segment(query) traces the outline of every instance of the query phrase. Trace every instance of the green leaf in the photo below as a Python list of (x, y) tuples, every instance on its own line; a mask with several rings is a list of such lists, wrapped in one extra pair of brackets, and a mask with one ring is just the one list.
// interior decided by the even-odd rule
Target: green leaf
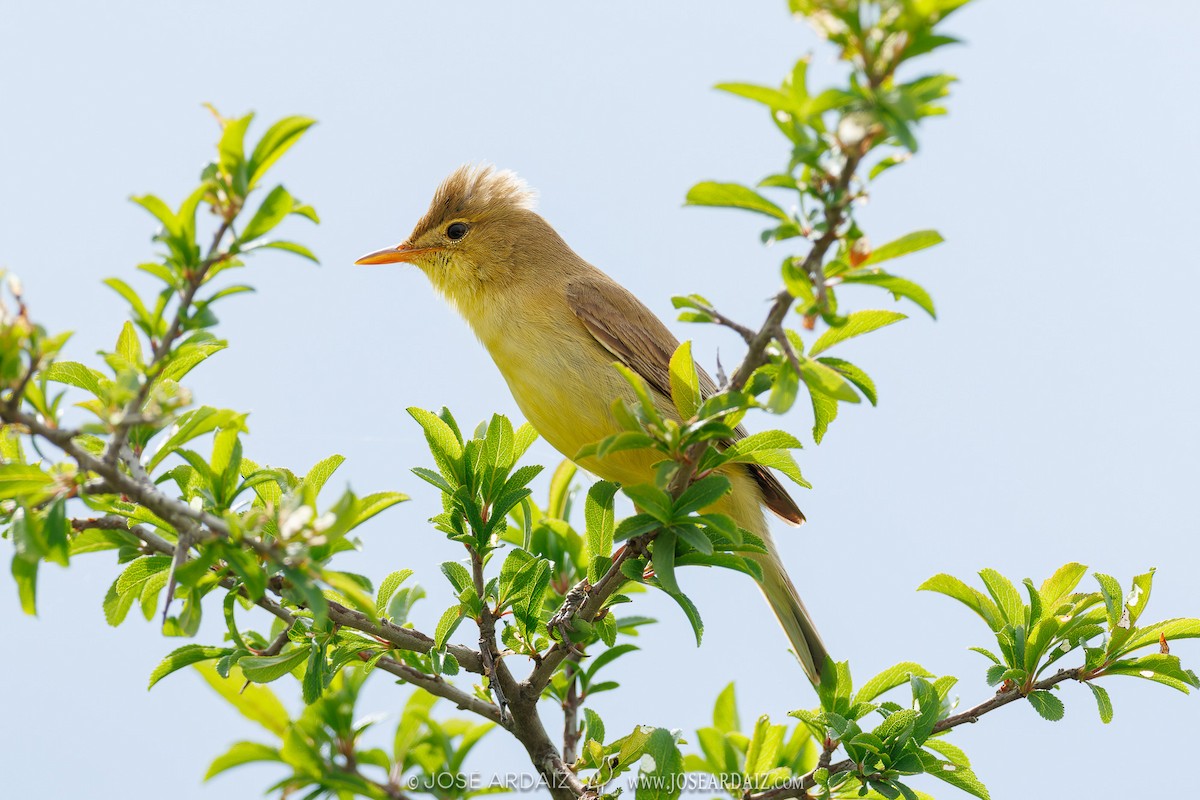
[(672, 515), (673, 501), (667, 493), (650, 484), (637, 484), (632, 486), (622, 487), (624, 492), (635, 504), (639, 509), (662, 521), (669, 521)]
[(718, 695), (713, 712), (713, 722), (715, 728), (723, 733), (729, 733), (739, 731), (741, 726), (736, 703), (736, 693), (734, 685), (731, 681)]
[(1175, 618), (1137, 629), (1121, 649), (1126, 653), (1148, 645), (1160, 643), (1160, 636), (1169, 641), (1187, 638), (1200, 638), (1200, 619), (1184, 618)]
[(842, 375), (839, 371), (829, 367), (816, 360), (805, 358), (800, 359), (801, 376), (808, 387), (816, 390), (836, 400), (851, 403), (858, 403), (862, 401), (851, 385)]
[(672, 399), (682, 419), (689, 420), (695, 416), (702, 399), (700, 390), (697, 370), (692, 357), (692, 343), (688, 341), (679, 345), (670, 359), (669, 368)]
[(791, 434), (778, 430), (769, 430), (758, 433), (751, 434), (732, 443), (724, 452), (725, 460), (736, 461), (751, 460), (741, 458), (764, 450), (793, 449), (800, 449), (802, 445), (801, 441)]
[(464, 616), (464, 612), (460, 604), (447, 609), (439, 620), (435, 629), (434, 648), (438, 650), (443, 649), (448, 639), (458, 627)]
[(239, 238), (239, 242), (248, 243), (265, 235), (277, 226), (292, 210), (295, 204), (294, 199), (281, 184), (275, 187), (264, 199), (249, 222), (244, 228)]
[(138, 587), (153, 575), (169, 568), (171, 564), (171, 557), (163, 555), (150, 555), (139, 557), (130, 563), (118, 578), (115, 585), (117, 593), (124, 594)]
[(719, 565), (723, 562), (727, 562), (731, 568), (740, 570), (745, 566), (745, 560), (739, 557), (720, 554), (714, 555), (714, 546), (712, 542), (700, 527), (690, 524), (682, 524), (672, 528), (678, 538), (691, 547), (696, 553), (687, 553), (676, 561), (677, 565), (683, 565), (693, 563), (715, 564)]
[(684, 593), (667, 593), (674, 599), (684, 612), (693, 630), (696, 640), (697, 648), (701, 645), (704, 628), (704, 624), (694, 603)]
[(681, 595), (682, 594), (675, 577), (675, 558), (676, 536), (674, 530), (667, 528), (660, 531), (653, 544), (651, 556), (655, 574), (658, 581), (669, 594)]
[(36, 560), (29, 560), (15, 555), (11, 563), (11, 571), (18, 588), (18, 596), (22, 611), (28, 615), (36, 615), (36, 589), (37, 575), (40, 562)]
[(863, 703), (869, 703), (879, 696), (892, 689), (909, 683), (911, 675), (915, 675), (925, 678), (935, 677), (916, 662), (901, 662), (881, 672), (866, 682), (859, 690), (854, 698), (854, 704)]
[(729, 479), (721, 475), (714, 474), (696, 481), (689, 486), (674, 503), (673, 516), (677, 519), (681, 517), (711, 506), (730, 491), (731, 485)]
[(598, 481), (589, 488), (585, 504), (586, 533), (589, 571), (589, 580), (595, 581), (601, 577), (601, 572), (607, 568), (602, 565), (612, 555), (615, 525), (614, 498), (618, 485), (607, 481)]
[(1036, 690), (1028, 693), (1027, 698), (1031, 706), (1045, 719), (1051, 721), (1058, 721), (1062, 719), (1065, 711), (1063, 703), (1058, 697), (1048, 690)]
[[(107, 592), (103, 602), (103, 610), (106, 621), (109, 625), (115, 627), (120, 625), (125, 619), (132, 604), (139, 595), (135, 592), (117, 593), (115, 580)], [(13, 559), (14, 573), (18, 562), (27, 563), (20, 559)], [(31, 562), (35, 568), (38, 562)], [(30, 610), (26, 610), (26, 613), (35, 613)], [(24, 600), (24, 594), (22, 590), (22, 600)], [(33, 577), (36, 578), (36, 569)]]
[(767, 106), (773, 110), (780, 110), (796, 116), (804, 116), (803, 111), (795, 96), (775, 88), (745, 83), (719, 83), (714, 88)]
[(767, 407), (772, 413), (781, 414), (785, 413), (792, 407), (798, 394), (800, 381), (800, 376), (792, 367), (790, 363), (785, 362), (778, 365), (774, 372), (774, 379), (767, 401)]
[(1053, 611), (1055, 606), (1067, 595), (1074, 591), (1087, 571), (1087, 567), (1082, 564), (1071, 562), (1061, 567), (1050, 577), (1043, 582), (1039, 590), (1044, 607), (1049, 611)]
[(329, 479), (346, 459), (338, 454), (334, 454), (313, 465), (304, 476), (297, 491), (302, 494), (304, 489), (311, 489), (314, 495), (318, 495)]
[(320, 264), (319, 258), (307, 247), (295, 242), (283, 240), (272, 240), (274, 241), (262, 242), (247, 250), (273, 249), (282, 251), (297, 255), (316, 264)]
[(0, 500), (19, 499), (25, 498), (39, 500), (48, 494), (54, 485), (53, 477), (37, 466), (17, 463), (2, 463), (0, 467)]
[(596, 712), (589, 708), (583, 709), (584, 717), (584, 726), (583, 741), (593, 740), (603, 745), (605, 734), (605, 728), (602, 719)]
[(388, 508), (399, 503), (409, 501), (409, 496), (399, 492), (385, 491), (370, 494), (360, 499), (358, 511), (351, 528), (355, 528)]
[(215, 666), (201, 661), (193, 666), (209, 684), (244, 716), (257, 723), (276, 735), (282, 737), (289, 726), (290, 721), (283, 705), (269, 688), (257, 684), (245, 685), (245, 679), (240, 669), (235, 666), (230, 670), (229, 677), (223, 678), (217, 673)]
[(864, 267), (870, 266), (934, 246), (944, 241), (943, 237), (935, 230), (922, 230), (907, 235), (874, 249), (868, 257), (859, 266)]
[(402, 569), (390, 573), (380, 584), (376, 599), (376, 615), (382, 615), (396, 590), (399, 586), (413, 574), (412, 569)]
[(1183, 668), (1177, 656), (1167, 654), (1155, 653), (1132, 659), (1117, 661), (1105, 667), (1103, 671), (1104, 675), (1125, 675), (1137, 677), (1161, 683), (1176, 689), (1186, 694), (1190, 692), (1187, 687), (1200, 688), (1200, 680), (1192, 671)]
[(187, 644), (175, 650), (167, 656), (155, 668), (151, 674), (147, 689), (151, 688), (164, 677), (182, 668), (201, 661), (217, 659), (233, 652), (228, 648), (195, 644)]
[(926, 773), (983, 800), (990, 800), (990, 796), (986, 788), (969, 767), (955, 764), (940, 759), (932, 753), (922, 749), (917, 752)]
[(769, 772), (776, 767), (785, 731), (785, 725), (771, 725), (767, 715), (761, 715), (756, 723), (747, 747), (745, 761), (745, 774), (750, 775), (759, 775)]
[(679, 797), (683, 787), (682, 775), (683, 761), (674, 737), (668, 729), (656, 728), (650, 735), (644, 746), (644, 756), (635, 786), (635, 800), (674, 800)]
[(115, 352), (131, 365), (141, 366), (143, 362), (141, 345), (135, 326), (127, 320), (123, 326), (116, 344)]
[(260, 743), (245, 741), (235, 743), (224, 753), (212, 761), (203, 779), (206, 781), (234, 767), (253, 762), (270, 761), (275, 762), (283, 760), (277, 749)]
[(687, 193), (686, 204), (690, 205), (735, 208), (752, 211), (773, 217), (784, 222), (790, 221), (790, 216), (774, 203), (748, 187), (734, 183), (702, 182), (693, 186)]
[(184, 345), (174, 351), (162, 369), (158, 380), (170, 380), (179, 381), (193, 369), (213, 354), (226, 348), (228, 343), (218, 340), (212, 340), (201, 343)]
[(456, 483), (462, 480), (461, 464), (460, 463), (463, 453), (459, 438), (448, 424), (435, 414), (420, 408), (410, 407), (407, 411), (421, 426), (425, 433), (428, 445), (442, 475), (448, 479), (453, 478)]
[(918, 591), (933, 591), (960, 601), (978, 614), (993, 631), (999, 631), (1003, 626), (1000, 611), (994, 602), (981, 592), (953, 576), (944, 573), (933, 576), (918, 587)]
[(865, 310), (851, 313), (843, 325), (831, 328), (818, 338), (809, 351), (809, 356), (814, 356), (841, 342), (870, 332), (907, 318), (904, 313), (882, 310)]
[(1100, 573), (1093, 574), (1101, 588), (1101, 593), (1106, 607), (1108, 628), (1111, 635), (1117, 631), (1123, 612), (1123, 595), (1120, 585), (1113, 577)]
[[(280, 752), (282, 760), (295, 770), (296, 774), (308, 778), (315, 778), (323, 776), (325, 769), (321, 754), (299, 726), (294, 725), (289, 727), (283, 736), (283, 745)], [(333, 778), (325, 778), (323, 782), (330, 782)]]
[[(246, 131), (254, 115), (250, 113), (238, 118), (225, 119), (216, 114), (215, 109), (209, 107), (222, 123), (222, 136), (218, 143), (219, 163), (223, 170), (236, 178), (242, 170), (238, 169), (244, 164), (244, 139)], [(243, 172), (242, 181), (245, 176)]]
[(929, 314), (930, 317), (936, 319), (936, 312), (934, 302), (928, 292), (918, 284), (908, 279), (875, 270), (848, 272), (840, 277), (844, 283), (876, 286), (891, 292), (895, 299), (908, 298)]
[(662, 417), (646, 382), (637, 372), (620, 362), (613, 362), (613, 366), (622, 376), (634, 391), (641, 407), (641, 411), (651, 423), (662, 426)]
[(549, 490), (549, 497), (546, 509), (546, 516), (558, 519), (565, 519), (568, 514), (568, 505), (570, 501), (572, 482), (578, 471), (578, 466), (571, 461), (564, 459), (555, 470), (551, 478)]
[(275, 656), (251, 656), (240, 659), (238, 665), (247, 679), (256, 683), (269, 683), (291, 672), (308, 658), (310, 650), (306, 647), (298, 647)]
[(1020, 595), (1012, 582), (995, 570), (986, 567), (979, 573), (989, 593), (995, 601), (1004, 620), (1012, 625), (1017, 626), (1025, 624), (1025, 608)]
[(42, 371), (41, 375), (48, 380), (81, 388), (98, 397), (102, 390), (102, 384), (106, 379), (103, 374), (82, 364), (71, 362), (57, 361), (52, 363)]
[(290, 116), (279, 120), (266, 131), (255, 147), (248, 163), (248, 188), (253, 189), (266, 172), (316, 121), (307, 117)]
[(1107, 724), (1111, 722), (1113, 717), (1113, 707), (1107, 690), (1090, 682), (1085, 682), (1093, 694), (1097, 703), (1100, 717), (1102, 723)]
[(1124, 604), (1128, 614), (1129, 626), (1131, 630), (1137, 623), (1148, 602), (1150, 596), (1152, 581), (1155, 569), (1151, 568), (1148, 572), (1135, 576), (1132, 580), (1132, 589)]
[(816, 444), (821, 444), (830, 424), (836, 419), (839, 410), (838, 401), (821, 391), (809, 386), (808, 389), (812, 405), (814, 418), (813, 433), (813, 439)]
[(180, 220), (165, 202), (156, 196), (152, 195), (135, 196), (129, 198), (130, 200), (143, 208), (159, 220), (168, 234), (178, 237), (182, 231)]
[(370, 589), (370, 583), (364, 577), (351, 573), (347, 573), (329, 570), (325, 570), (322, 575), (323, 579), (331, 588), (342, 596), (348, 604), (367, 615), (375, 613), (376, 605), (368, 593)]
[(951, 763), (959, 766), (970, 767), (970, 760), (962, 749), (952, 744), (943, 738), (931, 738), (926, 741), (923, 746), (943, 756)]
[(206, 406), (202, 406), (180, 416), (172, 428), (166, 441), (162, 443), (146, 465), (147, 472), (153, 472), (162, 461), (184, 444), (204, 434), (217, 429), (235, 428), (243, 433), (247, 430), (245, 422), (246, 414), (238, 414), (229, 410), (220, 410)]
[(428, 719), (429, 712), (436, 703), (438, 698), (421, 689), (417, 689), (409, 698), (404, 707), (395, 733), (393, 754), (396, 761), (402, 763), (410, 756), (410, 751), (418, 739), (422, 728)]
[(469, 588), (473, 588), (474, 584), (471, 575), (464, 566), (456, 562), (443, 562), (440, 567), (442, 572), (454, 588), (456, 595)]
[(614, 531), (614, 541), (623, 541), (659, 528), (661, 524), (658, 520), (648, 514), (640, 513), (621, 520)]

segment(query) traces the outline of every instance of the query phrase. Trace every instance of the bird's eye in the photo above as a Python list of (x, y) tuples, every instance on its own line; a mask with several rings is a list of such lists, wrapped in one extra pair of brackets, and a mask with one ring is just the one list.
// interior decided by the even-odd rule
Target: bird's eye
[(459, 222), (455, 222), (448, 226), (446, 233), (447, 237), (452, 240), (459, 240), (463, 238), (468, 231), (468, 227), (465, 223)]

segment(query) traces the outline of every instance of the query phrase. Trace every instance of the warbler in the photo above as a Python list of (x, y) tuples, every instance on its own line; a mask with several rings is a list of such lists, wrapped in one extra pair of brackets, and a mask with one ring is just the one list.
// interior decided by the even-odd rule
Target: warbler
[[(574, 458), (582, 448), (622, 429), (610, 409), (615, 398), (636, 401), (631, 388), (612, 363), (617, 360), (638, 374), (650, 388), (660, 414), (678, 420), (670, 391), (669, 362), (679, 343), (666, 326), (629, 291), (575, 253), (549, 223), (534, 210), (534, 194), (513, 172), (466, 164), (453, 172), (437, 189), (429, 209), (402, 244), (362, 256), (356, 264), (411, 263), (424, 272), (437, 290), (466, 320), (496, 363), (522, 413), (547, 442), (568, 458)], [(763, 570), (761, 588), (810, 680), (818, 684), (827, 652), (777, 552), (763, 512), (764, 506), (794, 526), (802, 523), (805, 517), (774, 474), (763, 466), (736, 464), (725, 469), (732, 490), (712, 507), (765, 541), (767, 553), (753, 555)], [(659, 453), (646, 449), (578, 459), (579, 466), (602, 478), (629, 486), (652, 481)], [(714, 381), (700, 369), (701, 392), (705, 397), (719, 391)]]

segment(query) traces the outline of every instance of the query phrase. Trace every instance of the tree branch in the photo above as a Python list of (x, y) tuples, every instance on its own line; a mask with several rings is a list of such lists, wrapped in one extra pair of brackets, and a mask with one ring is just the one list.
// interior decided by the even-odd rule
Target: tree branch
[[(1057, 671), (1055, 675), (1033, 684), (1027, 688), (1018, 687), (1005, 691), (997, 692), (995, 696), (961, 713), (949, 716), (935, 724), (932, 730), (933, 734), (941, 733), (963, 724), (976, 722), (986, 714), (1025, 697), (1033, 691), (1046, 690), (1066, 680), (1079, 680), (1084, 673), (1083, 667)], [(788, 800), (808, 798), (807, 792), (816, 785), (813, 777), (816, 769), (806, 774), (792, 779), (777, 787), (760, 792), (747, 794), (744, 800)], [(824, 767), (833, 775), (847, 771), (858, 771), (859, 765), (849, 758), (830, 765), (830, 757), (838, 742), (833, 742), (834, 748), (830, 748), (828, 741), (822, 756), (825, 764), (819, 764), (818, 769)]]
[[(163, 519), (180, 529), (180, 533), (192, 532), (194, 543), (213, 538), (228, 538), (229, 532), (223, 521), (213, 515), (197, 510), (158, 491), (156, 487), (138, 481), (115, 465), (101, 461), (74, 443), (74, 431), (48, 427), (32, 416), (8, 409), (0, 409), (0, 418), (10, 424), (19, 424), (58, 447), (84, 469), (102, 477), (109, 488), (143, 505)], [(433, 638), (413, 629), (400, 627), (386, 620), (373, 620), (361, 612), (332, 601), (329, 605), (329, 617), (335, 623), (379, 638), (400, 649), (427, 654), (433, 645)], [(483, 665), (478, 652), (459, 645), (451, 645), (447, 648), (467, 671), (483, 675)], [(156, 534), (136, 526), (128, 530), (159, 552), (174, 556), (176, 546)], [(278, 559), (279, 555), (271, 545), (251, 537), (244, 537), (243, 541), (261, 554)], [(116, 527), (115, 522), (102, 523)]]
[(578, 676), (580, 656), (578, 652), (573, 652), (568, 657), (564, 669), (568, 682), (568, 687), (562, 706), (564, 717), (562, 758), (567, 764), (573, 764), (577, 758), (577, 750), (581, 734), (578, 716), (578, 712), (583, 700), (579, 694), (579, 680)]
[[(378, 667), (428, 691), (449, 700), (462, 709), (474, 712), (492, 721), (508, 727), (497, 706), (487, 703), (448, 683), (439, 676), (429, 675), (385, 656), (377, 663)], [(329, 617), (335, 624), (367, 633), (400, 649), (427, 653), (433, 642), (418, 631), (402, 628), (384, 620), (374, 623), (361, 613), (330, 600)], [(76, 530), (90, 529), (123, 530), (135, 536), (146, 544), (149, 549), (164, 555), (175, 555), (176, 545), (139, 525), (131, 525), (124, 517), (108, 516), (99, 518), (71, 520), (72, 528)], [(290, 627), (296, 620), (295, 616), (268, 597), (257, 599), (256, 604), (282, 620)], [(481, 672), (480, 656), (467, 648), (453, 646), (448, 649), (455, 654), (464, 668), (469, 664), (474, 667), (473, 672)], [(262, 655), (276, 655), (287, 641), (285, 630)], [(225, 588), (234, 589), (238, 585), (231, 577), (220, 581)]]
[(448, 683), (440, 676), (430, 675), (410, 666), (385, 656), (377, 662), (376, 667), (396, 676), (407, 682), (420, 687), (453, 703), (460, 709), (472, 712), (506, 728), (511, 727), (511, 722), (498, 706), (480, 699), (471, 694)]
[(179, 298), (175, 313), (164, 337), (154, 345), (150, 362), (136, 394), (127, 404), (115, 426), (102, 458), (105, 463), (115, 463), (127, 443), (128, 436), (132, 428), (141, 421), (140, 413), (154, 382), (159, 376), (174, 343), (182, 333), (187, 314), (210, 269), (229, 257), (228, 253), (219, 253), (220, 243), (232, 225), (232, 218), (225, 218), (218, 227), (205, 258), (190, 277)]
[(482, 556), (474, 547), (468, 546), (472, 567), (472, 578), (481, 609), (478, 621), (479, 639), (479, 650), (484, 674), (488, 681), (488, 687), (495, 698), (500, 714), (501, 720), (508, 722), (506, 694), (499, 674), (503, 667), (497, 644), (495, 629), (496, 621), (485, 595), (485, 581)]
[[(578, 590), (586, 598), (572, 611), (565, 602), (556, 617), (558, 626), (568, 626), (577, 618), (591, 623), (603, 609), (608, 599), (619, 590), (626, 580), (620, 566), (634, 556), (645, 552), (645, 545), (653, 538), (651, 533), (630, 539), (614, 556), (612, 564), (602, 577), (592, 586), (585, 579), (568, 593), (568, 598)], [(566, 634), (562, 633), (563, 638), (556, 642), (521, 684), (521, 694), (539, 697), (560, 664), (574, 649)]]

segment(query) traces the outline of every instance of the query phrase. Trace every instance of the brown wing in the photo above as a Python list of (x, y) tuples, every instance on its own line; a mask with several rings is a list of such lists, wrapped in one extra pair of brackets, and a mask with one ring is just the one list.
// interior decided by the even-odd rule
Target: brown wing
[[(566, 293), (568, 304), (597, 342), (628, 367), (633, 370), (655, 391), (667, 400), (671, 397), (669, 370), (670, 360), (679, 343), (666, 326), (630, 292), (604, 275), (593, 278), (575, 280), (568, 284)], [(783, 519), (797, 526), (806, 518), (774, 474), (761, 465), (745, 465), (760, 488), (766, 506)], [(701, 368), (697, 368), (701, 393), (706, 398), (719, 391), (715, 381)], [(737, 438), (743, 438), (748, 432), (740, 425), (736, 430)]]

